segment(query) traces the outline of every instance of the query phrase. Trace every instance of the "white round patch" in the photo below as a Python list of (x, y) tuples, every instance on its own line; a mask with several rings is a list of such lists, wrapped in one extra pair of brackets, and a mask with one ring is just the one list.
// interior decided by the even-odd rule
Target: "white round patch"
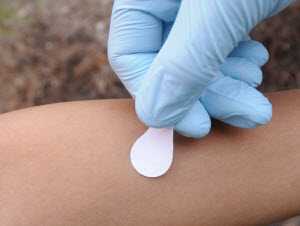
[(134, 144), (131, 150), (130, 159), (133, 166), (138, 173), (144, 176), (153, 178), (162, 176), (168, 171), (172, 164), (173, 160), (173, 146), (174, 129), (161, 129), (149, 128)]

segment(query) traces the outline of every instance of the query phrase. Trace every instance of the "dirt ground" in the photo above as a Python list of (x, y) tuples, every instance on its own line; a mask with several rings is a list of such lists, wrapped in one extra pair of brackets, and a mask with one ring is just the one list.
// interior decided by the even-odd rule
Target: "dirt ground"
[[(106, 44), (111, 6), (111, 0), (58, 0), (54, 1), (48, 0), (0, 0), (0, 112), (5, 112), (30, 106), (58, 102), (75, 100), (126, 97), (128, 94), (110, 68), (107, 61), (106, 52)], [(288, 89), (300, 88), (300, 1), (294, 6), (283, 12), (278, 16), (260, 25), (253, 33), (253, 37), (263, 42), (271, 52), (271, 60), (264, 68), (265, 75), (263, 84), (260, 89), (266, 92)], [(300, 220), (290, 220), (289, 222), (279, 225), (292, 226), (300, 225)]]

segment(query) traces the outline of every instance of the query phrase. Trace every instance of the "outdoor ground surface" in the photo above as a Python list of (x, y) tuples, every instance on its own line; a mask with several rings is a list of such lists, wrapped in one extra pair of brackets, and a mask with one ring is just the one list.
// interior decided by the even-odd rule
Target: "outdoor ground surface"
[[(65, 101), (91, 99), (128, 97), (127, 93), (117, 78), (112, 72), (108, 64), (106, 54), (106, 44), (111, 6), (111, 0), (5, 0), (0, 0), (0, 112), (5, 112), (30, 106)], [(296, 5), (285, 11), (278, 16), (267, 21), (258, 27), (253, 33), (253, 37), (263, 42), (271, 52), (271, 59), (264, 69), (265, 73), (264, 82), (260, 89), (266, 92), (285, 89), (300, 88), (300, 1)], [(287, 226), (300, 226), (300, 221), (292, 220), (283, 225)]]

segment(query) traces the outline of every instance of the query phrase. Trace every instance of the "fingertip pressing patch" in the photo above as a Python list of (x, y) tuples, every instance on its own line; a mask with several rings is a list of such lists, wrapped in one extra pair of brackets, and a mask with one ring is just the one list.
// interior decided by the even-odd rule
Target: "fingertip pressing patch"
[(130, 155), (130, 159), (133, 166), (136, 171), (143, 176), (151, 178), (159, 177), (165, 174), (170, 168), (172, 164), (173, 160), (173, 150), (174, 146), (173, 142), (174, 134), (174, 129), (161, 129), (149, 128), (141, 137), (137, 139), (137, 140), (132, 147)]

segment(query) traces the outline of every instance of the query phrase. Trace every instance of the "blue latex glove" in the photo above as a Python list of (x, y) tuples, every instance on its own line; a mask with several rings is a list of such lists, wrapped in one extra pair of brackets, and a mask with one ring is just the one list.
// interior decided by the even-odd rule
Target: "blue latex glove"
[(259, 44), (253, 41), (246, 41), (249, 32), (257, 23), (279, 11), (289, 4), (291, 0), (195, 0), (166, 0), (162, 1), (152, 0), (115, 0), (113, 12), (109, 43), (109, 59), (114, 69), (132, 95), (136, 98), (136, 110), (141, 120), (151, 127), (175, 127), (177, 131), (187, 136), (198, 137), (206, 135), (210, 128), (210, 119), (208, 113), (213, 117), (233, 125), (245, 128), (251, 128), (268, 122), (271, 117), (271, 105), (264, 96), (254, 89), (261, 81), (261, 72), (259, 67), (267, 61), (268, 55), (266, 50)]

